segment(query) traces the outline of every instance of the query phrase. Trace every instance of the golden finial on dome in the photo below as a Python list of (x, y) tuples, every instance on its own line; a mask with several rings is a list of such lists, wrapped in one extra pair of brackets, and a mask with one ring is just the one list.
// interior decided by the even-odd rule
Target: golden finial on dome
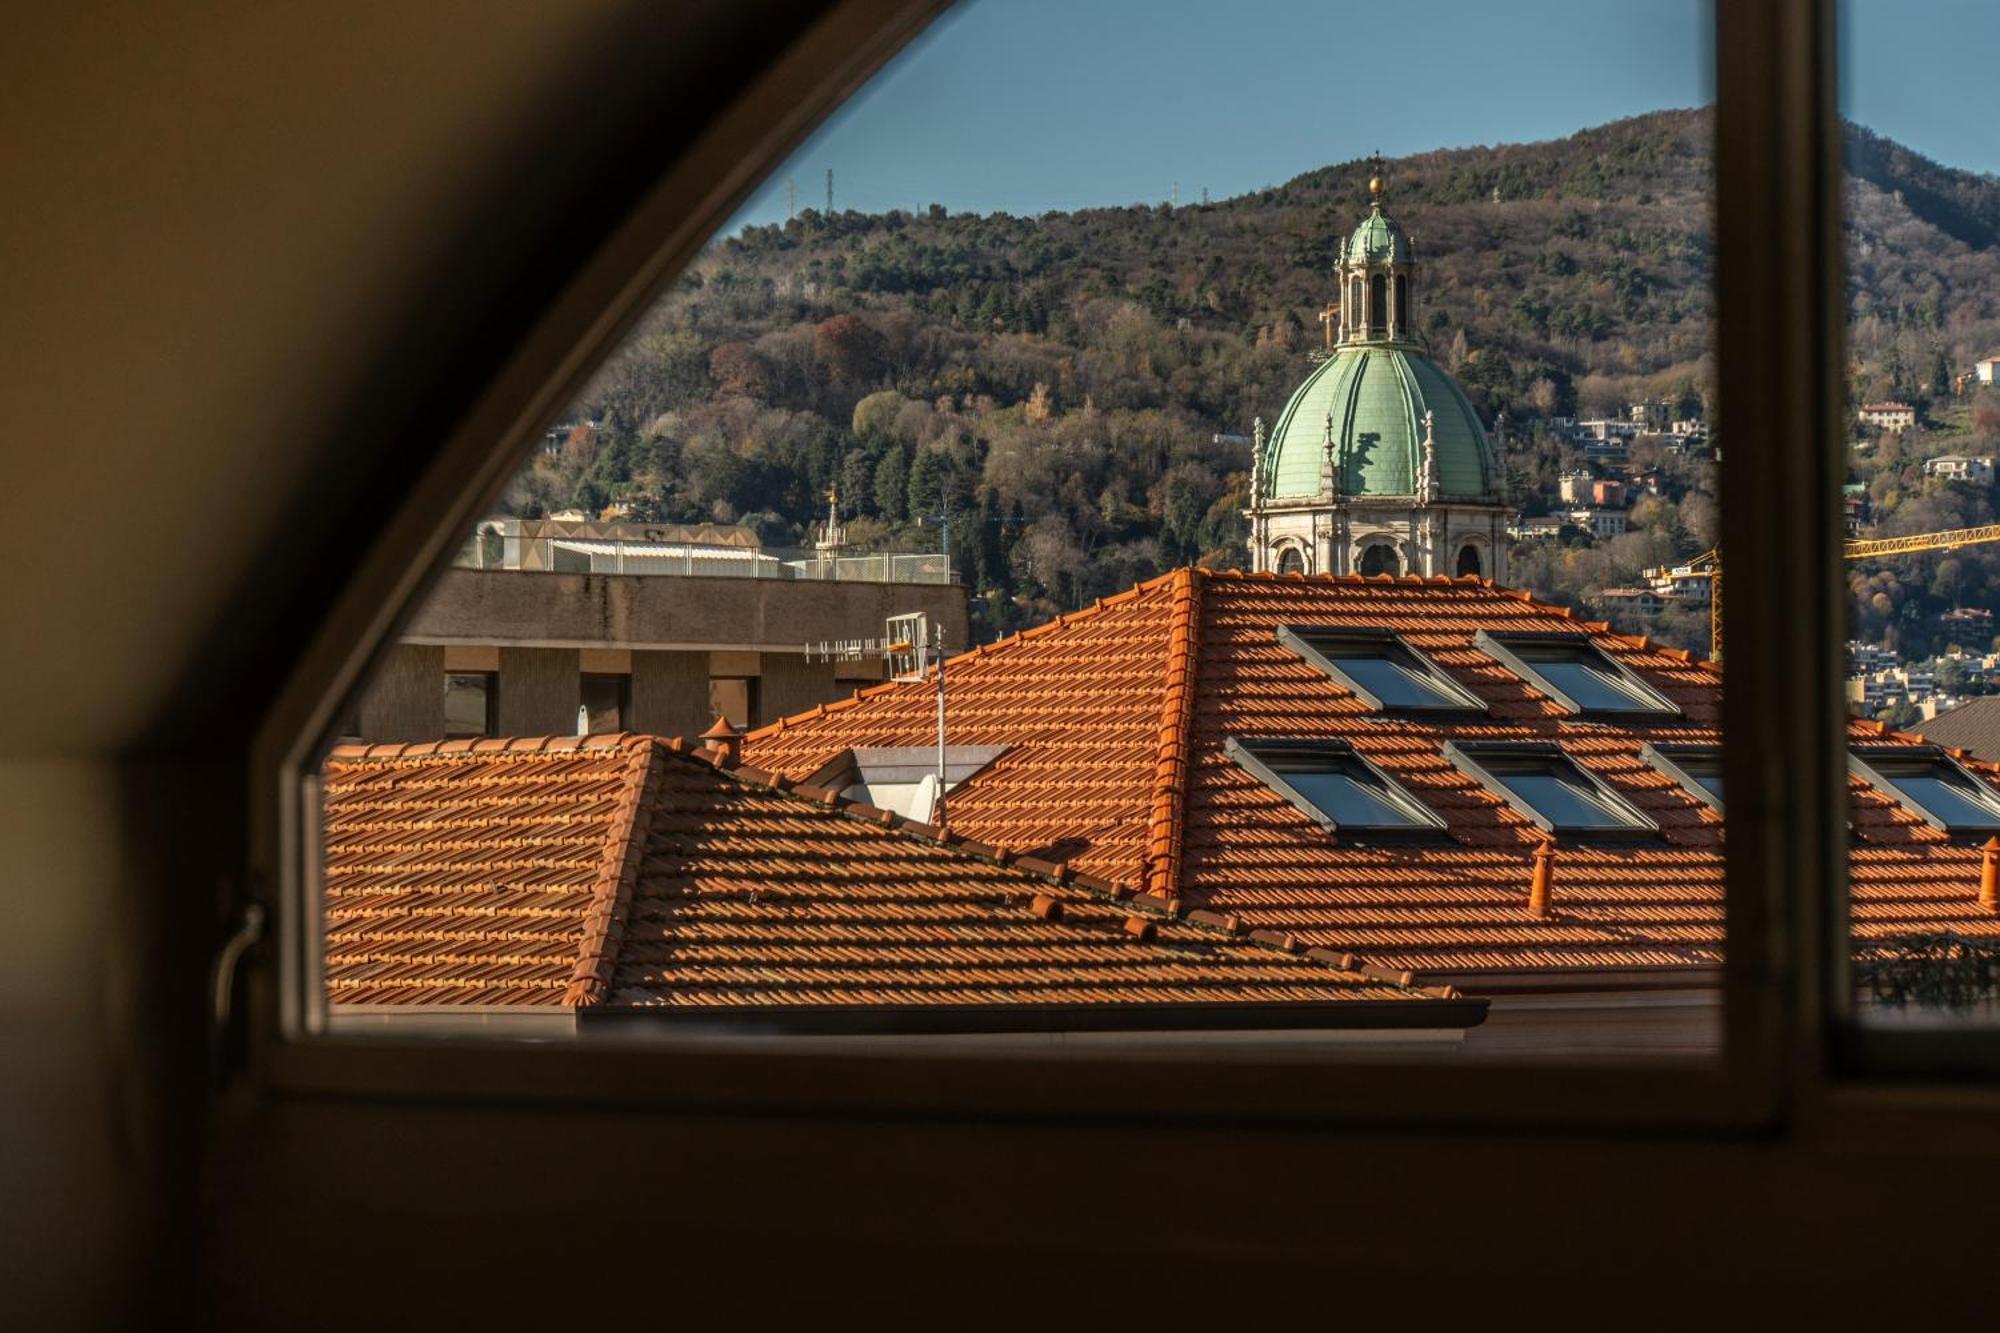
[(1368, 184), (1369, 192), (1374, 199), (1379, 200), (1384, 190), (1383, 170), (1384, 161), (1378, 149), (1369, 159), (1371, 174)]

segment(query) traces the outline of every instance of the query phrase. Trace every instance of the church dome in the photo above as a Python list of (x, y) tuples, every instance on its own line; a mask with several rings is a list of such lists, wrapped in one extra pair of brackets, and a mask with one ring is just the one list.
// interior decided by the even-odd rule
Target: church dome
[(1345, 344), (1317, 366), (1295, 392), (1266, 441), (1263, 472), (1264, 498), (1312, 497), (1321, 494), (1321, 471), (1328, 421), (1331, 417), (1338, 490), (1342, 498), (1415, 495), (1424, 453), (1424, 413), (1431, 412), (1439, 500), (1497, 504), (1500, 472), (1490, 441), (1472, 405), (1449, 375), (1421, 352), (1403, 345)]
[(1344, 261), (1351, 263), (1391, 261), (1406, 265), (1411, 259), (1410, 241), (1402, 226), (1382, 211), (1378, 201), (1347, 240), (1343, 253)]

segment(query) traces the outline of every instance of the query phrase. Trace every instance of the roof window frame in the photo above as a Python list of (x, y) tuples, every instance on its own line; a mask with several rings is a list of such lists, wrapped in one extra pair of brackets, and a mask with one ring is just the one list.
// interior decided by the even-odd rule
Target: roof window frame
[[(1630, 668), (1600, 647), (1589, 633), (1566, 631), (1504, 631), (1497, 635), (1482, 628), (1475, 633), (1473, 646), (1498, 662), (1539, 693), (1558, 704), (1578, 720), (1679, 722), (1686, 719), (1685, 711)], [(1639, 697), (1657, 701), (1628, 708), (1586, 708), (1515, 651), (1512, 644), (1572, 647), (1595, 655), (1625, 687)]]
[(1681, 784), (1687, 793), (1719, 815), (1724, 812), (1724, 799), (1711, 791), (1681, 763), (1681, 759), (1699, 757), (1713, 760), (1719, 767), (1724, 761), (1721, 745), (1689, 742), (1649, 742), (1641, 744), (1640, 755), (1652, 767)]
[[(1488, 741), (1464, 743), (1449, 740), (1442, 746), (1445, 759), (1542, 831), (1556, 837), (1595, 840), (1635, 841), (1659, 838), (1661, 830), (1657, 822), (1588, 767), (1569, 755), (1559, 743), (1548, 741)], [(1542, 758), (1566, 764), (1588, 782), (1597, 796), (1617, 814), (1633, 821), (1624, 827), (1584, 827), (1557, 824), (1526, 799), (1517, 794), (1481, 761), (1488, 758)]]
[[(1860, 745), (1849, 746), (1848, 773), (1862, 780), (1932, 828), (1953, 837), (1991, 836), (2000, 835), (2000, 792), (1942, 747), (1934, 745)], [(1935, 765), (1953, 772), (1978, 791), (1983, 802), (1993, 807), (1995, 825), (1956, 825), (1948, 822), (1896, 784), (1878, 765), (1883, 761), (1894, 763), (1923, 763)]]
[[(1374, 711), (1395, 716), (1450, 718), (1491, 715), (1489, 703), (1445, 672), (1430, 657), (1410, 644), (1400, 633), (1388, 627), (1295, 625), (1287, 623), (1276, 626), (1276, 641), (1324, 673)], [(1453, 704), (1399, 705), (1388, 703), (1356, 679), (1310, 640), (1309, 636), (1335, 637), (1382, 646), (1387, 652), (1405, 653), (1440, 694), (1461, 701)]]
[[(1402, 840), (1448, 838), (1449, 827), (1445, 820), (1408, 790), (1406, 786), (1345, 740), (1324, 740), (1305, 738), (1245, 738), (1228, 736), (1223, 749), (1227, 757), (1294, 806), (1330, 836)], [(1260, 748), (1306, 756), (1321, 755), (1358, 765), (1383, 786), (1392, 804), (1409, 813), (1415, 823), (1408, 827), (1394, 826), (1343, 824), (1321, 809), (1255, 751)]]

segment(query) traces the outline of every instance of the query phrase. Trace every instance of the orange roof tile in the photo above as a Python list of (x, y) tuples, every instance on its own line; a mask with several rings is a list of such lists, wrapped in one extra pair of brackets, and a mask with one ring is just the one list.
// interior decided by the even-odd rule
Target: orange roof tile
[[(1011, 849), (1064, 849), (1080, 867), (1391, 967), (1451, 976), (1705, 971), (1719, 965), (1724, 935), (1721, 817), (1640, 755), (1645, 742), (1719, 744), (1721, 673), (1712, 665), (1478, 579), (1250, 575), (1178, 570), (1101, 606), (950, 662), (951, 741), (1008, 745), (1004, 758), (951, 793), (953, 829)], [(1940, 929), (2000, 936), (2000, 920), (1976, 905), (1980, 853), (1932, 829), (1858, 782), (1854, 914), (1861, 938)], [(1564, 838), (1552, 864), (1546, 913), (1528, 903), (1541, 830), (1443, 755), (1446, 741), (1550, 740), (1660, 825), (1657, 838), (1617, 842)], [(1419, 841), (1334, 837), (1224, 752), (1227, 738), (1345, 741), (1446, 821), (1447, 836)], [(1383, 714), (1277, 640), (1279, 625), (1392, 629), (1488, 706), (1485, 715), (1452, 720)], [(1674, 703), (1685, 716), (1675, 721), (1579, 721), (1474, 644), (1477, 632), (1579, 632)], [(913, 744), (935, 738), (928, 685), (882, 686), (816, 715), (786, 720), (745, 737), (747, 761), (803, 776), (852, 745)]]
[[(327, 994), (335, 1005), (504, 1005), (585, 1010), (819, 1010), (881, 1005), (989, 1009), (999, 1006), (1308, 1006), (1339, 1027), (1364, 1010), (1400, 1010), (1455, 995), (1414, 989), (1388, 970), (1253, 939), (1243, 922), (1196, 913), (1060, 866), (1013, 855), (751, 769), (730, 770), (649, 737), (476, 746), (354, 747), (336, 751), (325, 768)], [(1479, 1012), (1460, 1003), (1408, 1021), (1420, 1026), (1462, 1026)]]

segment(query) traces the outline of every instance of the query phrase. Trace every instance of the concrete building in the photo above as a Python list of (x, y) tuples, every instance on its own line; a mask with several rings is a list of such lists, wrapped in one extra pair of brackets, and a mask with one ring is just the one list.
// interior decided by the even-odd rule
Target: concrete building
[(446, 573), (382, 665), (347, 732), (367, 742), (428, 741), (467, 735), (519, 736), (629, 731), (669, 736), (697, 735), (720, 713), (742, 728), (838, 699), (885, 678), (880, 658), (840, 661), (808, 660), (809, 644), (879, 637), (889, 615), (925, 611), (954, 650), (967, 646), (967, 596), (961, 584), (846, 580), (657, 575), (456, 568)]
[(1249, 555), (1253, 571), (1284, 573), (1478, 575), (1505, 581), (1508, 526), (1512, 515), (1495, 446), (1464, 392), (1427, 353), (1415, 325), (1418, 267), (1407, 232), (1384, 210), (1380, 172), (1370, 181), (1371, 210), (1342, 246), (1336, 268), (1340, 302), (1328, 311), (1328, 334), (1337, 340), (1294, 393), (1267, 439), (1261, 418), (1253, 430)]
[(1925, 475), (1976, 485), (1989, 486), (1994, 482), (1995, 471), (1994, 458), (1957, 455), (1945, 455), (1926, 460), (1923, 465)]
[(1628, 529), (1628, 514), (1621, 508), (1588, 506), (1575, 508), (1567, 516), (1570, 522), (1589, 531), (1596, 539), (1603, 540), (1623, 535)]
[(1916, 411), (1913, 405), (1900, 402), (1879, 402), (1864, 405), (1858, 409), (1858, 419), (1862, 425), (1885, 431), (1900, 432), (1913, 429), (1916, 424)]

